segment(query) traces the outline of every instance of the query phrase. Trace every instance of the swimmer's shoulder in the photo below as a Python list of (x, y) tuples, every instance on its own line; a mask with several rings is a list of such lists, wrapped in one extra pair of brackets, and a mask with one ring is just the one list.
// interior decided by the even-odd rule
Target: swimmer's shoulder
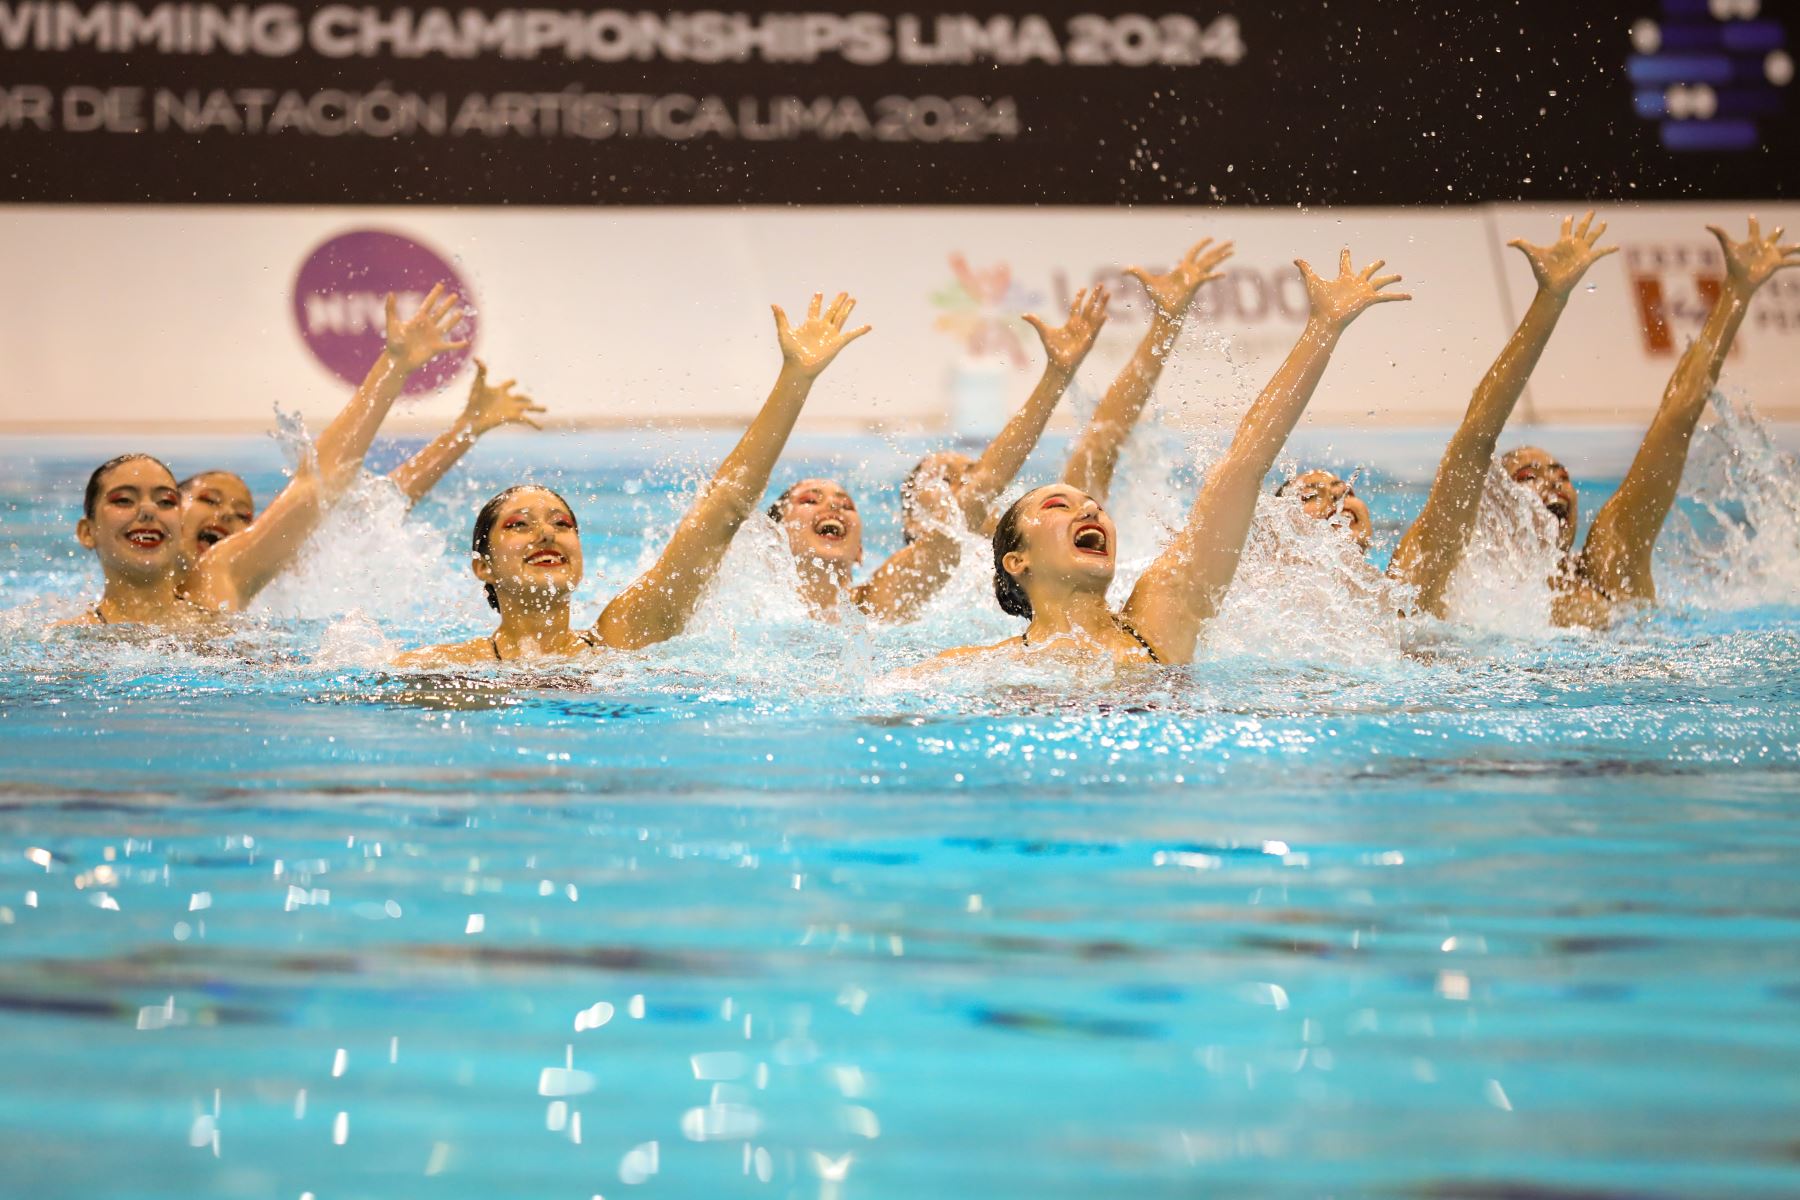
[(916, 669), (941, 669), (958, 662), (988, 658), (1004, 654), (1017, 654), (1025, 649), (1025, 638), (1021, 635), (988, 645), (958, 647), (944, 651), (921, 664)]
[(495, 661), (492, 645), (489, 638), (477, 637), (464, 642), (435, 645), (404, 652), (391, 661), (390, 665), (399, 668), (427, 668), (449, 666), (476, 665)]

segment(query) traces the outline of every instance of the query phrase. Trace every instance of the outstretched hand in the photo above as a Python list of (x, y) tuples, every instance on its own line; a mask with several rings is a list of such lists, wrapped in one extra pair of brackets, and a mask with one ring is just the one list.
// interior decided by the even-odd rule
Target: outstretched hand
[(1519, 237), (1506, 243), (1527, 255), (1540, 289), (1566, 297), (1589, 267), (1598, 259), (1618, 251), (1617, 245), (1601, 247), (1597, 244), (1607, 228), (1604, 222), (1591, 229), (1595, 214), (1591, 209), (1576, 227), (1571, 216), (1563, 218), (1559, 240), (1548, 246), (1534, 245)]
[(546, 412), (544, 407), (533, 402), (531, 398), (514, 390), (516, 381), (510, 380), (497, 384), (487, 383), (487, 368), (482, 360), (476, 358), (476, 372), (460, 422), (473, 437), (479, 437), (503, 425), (517, 423), (541, 430), (542, 426), (528, 414)]
[(1727, 285), (1746, 298), (1779, 269), (1800, 265), (1800, 243), (1781, 244), (1780, 240), (1784, 230), (1778, 227), (1765, 238), (1761, 233), (1758, 220), (1753, 215), (1748, 221), (1748, 239), (1742, 242), (1734, 242), (1722, 228), (1713, 225), (1706, 228), (1719, 240), (1727, 265)]
[(791, 326), (787, 316), (779, 305), (771, 305), (785, 365), (811, 378), (823, 371), (842, 348), (870, 331), (871, 326), (864, 325), (845, 334), (843, 328), (856, 302), (846, 293), (839, 293), (822, 315), (823, 293), (815, 293), (809, 305), (807, 319), (797, 327)]
[(1216, 270), (1233, 252), (1233, 244), (1229, 242), (1214, 246), (1208, 237), (1194, 245), (1177, 265), (1163, 275), (1152, 275), (1139, 266), (1130, 267), (1125, 271), (1143, 286), (1161, 315), (1178, 319), (1185, 313), (1200, 286), (1211, 280), (1223, 278), (1223, 272)]
[(1366, 309), (1378, 303), (1411, 300), (1410, 294), (1386, 292), (1380, 290), (1400, 280), (1399, 274), (1376, 276), (1375, 272), (1385, 265), (1385, 260), (1376, 260), (1360, 272), (1354, 271), (1350, 251), (1346, 248), (1340, 254), (1340, 276), (1329, 281), (1320, 278), (1305, 260), (1295, 260), (1306, 286), (1313, 319), (1324, 322), (1340, 330)]
[(407, 372), (417, 371), (438, 355), (467, 347), (468, 341), (450, 341), (450, 333), (465, 315), (455, 294), (446, 294), (442, 283), (435, 285), (421, 303), (417, 312), (403, 320), (397, 315), (397, 298), (392, 292), (386, 296), (386, 351)]
[(1042, 319), (1034, 314), (1027, 314), (1023, 317), (1039, 334), (1051, 365), (1066, 374), (1073, 374), (1093, 346), (1107, 318), (1107, 306), (1111, 295), (1103, 285), (1096, 285), (1090, 293), (1086, 288), (1078, 292), (1071, 303), (1067, 322), (1059, 328), (1052, 328)]

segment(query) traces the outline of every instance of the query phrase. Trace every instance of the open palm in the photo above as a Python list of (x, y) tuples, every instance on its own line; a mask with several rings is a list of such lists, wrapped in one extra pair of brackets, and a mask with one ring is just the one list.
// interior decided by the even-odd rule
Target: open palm
[(1728, 283), (1745, 296), (1750, 294), (1778, 270), (1800, 265), (1800, 243), (1780, 244), (1784, 229), (1778, 227), (1765, 237), (1761, 233), (1758, 220), (1753, 215), (1748, 221), (1748, 238), (1742, 242), (1735, 242), (1718, 226), (1707, 227), (1719, 242), (1726, 260)]
[(1385, 260), (1376, 260), (1358, 273), (1353, 267), (1350, 249), (1341, 251), (1339, 277), (1325, 281), (1303, 260), (1296, 260), (1308, 293), (1313, 317), (1341, 329), (1367, 308), (1379, 303), (1411, 300), (1410, 294), (1381, 291), (1402, 278), (1397, 274), (1376, 277), (1375, 272), (1385, 265)]
[(1538, 246), (1521, 239), (1513, 239), (1507, 243), (1526, 255), (1540, 287), (1563, 296), (1568, 295), (1588, 268), (1599, 259), (1618, 251), (1618, 246), (1599, 247), (1598, 243), (1606, 228), (1604, 221), (1593, 228), (1594, 213), (1591, 209), (1576, 228), (1571, 217), (1563, 218), (1559, 240), (1547, 246)]
[(1217, 269), (1233, 252), (1233, 244), (1228, 242), (1214, 246), (1208, 237), (1194, 245), (1177, 265), (1164, 274), (1154, 275), (1137, 266), (1127, 268), (1126, 272), (1138, 281), (1149, 295), (1159, 312), (1168, 317), (1181, 317), (1187, 310), (1200, 286), (1206, 282), (1224, 277)]
[(1096, 285), (1090, 293), (1086, 288), (1078, 292), (1071, 303), (1067, 323), (1055, 329), (1035, 314), (1026, 314), (1023, 319), (1037, 331), (1051, 363), (1061, 371), (1073, 374), (1092, 347), (1107, 318), (1107, 306), (1111, 296), (1103, 285)]
[(815, 376), (828, 365), (842, 348), (871, 330), (868, 324), (846, 333), (843, 328), (856, 302), (846, 293), (839, 293), (828, 308), (822, 312), (823, 293), (815, 293), (810, 302), (806, 320), (797, 326), (791, 325), (785, 312), (778, 306), (772, 306), (784, 360), (789, 365), (809, 376)]

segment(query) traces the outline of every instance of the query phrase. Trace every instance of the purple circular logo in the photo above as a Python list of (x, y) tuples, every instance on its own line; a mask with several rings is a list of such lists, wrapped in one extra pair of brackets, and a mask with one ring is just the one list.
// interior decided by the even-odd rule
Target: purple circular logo
[(361, 230), (334, 236), (315, 248), (302, 264), (295, 281), (293, 307), (301, 337), (321, 364), (346, 383), (359, 384), (385, 347), (385, 297), (391, 292), (397, 296), (397, 310), (402, 319), (415, 314), (429, 289), (440, 283), (460, 297), (466, 314), (451, 338), (471, 342), (471, 346), (439, 357), (409, 378), (404, 392), (417, 396), (437, 389), (457, 375), (471, 352), (476, 327), (472, 296), (451, 265), (435, 251), (403, 235), (375, 230)]

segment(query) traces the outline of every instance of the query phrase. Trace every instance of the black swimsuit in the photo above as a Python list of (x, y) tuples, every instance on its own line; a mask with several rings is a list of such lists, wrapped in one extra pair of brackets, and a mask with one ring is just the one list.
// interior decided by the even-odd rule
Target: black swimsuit
[[(576, 631), (575, 636), (585, 645), (591, 648), (596, 648), (600, 645), (597, 635), (591, 630)], [(490, 635), (490, 643), (496, 662), (504, 662), (498, 644), (497, 633)]]

